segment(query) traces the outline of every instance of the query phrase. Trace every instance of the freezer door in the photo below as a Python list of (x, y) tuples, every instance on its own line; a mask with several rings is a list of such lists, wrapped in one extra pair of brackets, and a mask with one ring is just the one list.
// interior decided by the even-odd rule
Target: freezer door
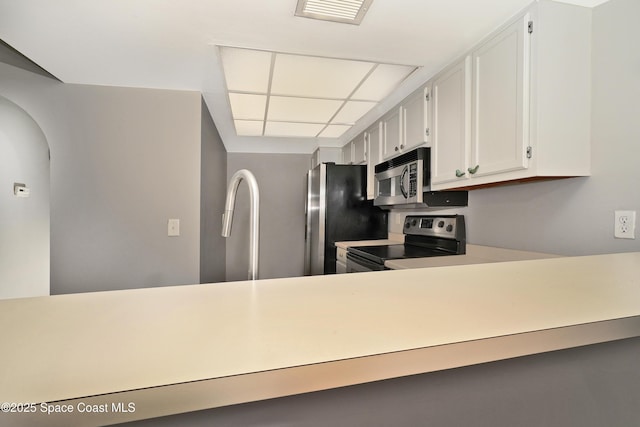
[(325, 197), (326, 209), (324, 209), (324, 237), (325, 241), (324, 258), (324, 274), (336, 273), (336, 251), (335, 242), (341, 241), (364, 240), (382, 238), (387, 238), (387, 213), (372, 205), (372, 201), (367, 200), (366, 185), (366, 166), (354, 165), (342, 165), (326, 164)]
[(336, 251), (335, 242), (342, 241), (387, 238), (387, 214), (366, 199), (366, 166), (326, 164), (322, 163), (310, 172), (308, 180), (306, 240), (305, 247), (309, 256), (304, 258), (309, 267), (308, 275), (331, 274), (336, 272)]

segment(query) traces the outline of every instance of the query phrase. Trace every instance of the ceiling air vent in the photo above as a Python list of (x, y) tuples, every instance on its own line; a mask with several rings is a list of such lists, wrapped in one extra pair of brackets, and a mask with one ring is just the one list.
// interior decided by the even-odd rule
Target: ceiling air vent
[(314, 19), (359, 25), (370, 6), (373, 0), (298, 0), (295, 15)]

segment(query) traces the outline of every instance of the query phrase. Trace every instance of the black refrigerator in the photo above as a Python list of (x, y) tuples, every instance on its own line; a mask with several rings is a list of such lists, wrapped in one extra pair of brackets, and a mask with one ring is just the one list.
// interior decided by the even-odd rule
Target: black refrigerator
[(363, 165), (339, 165), (332, 163), (322, 163), (307, 173), (306, 225), (305, 236), (305, 275), (332, 274), (336, 272), (336, 251), (335, 242), (380, 239), (387, 239), (388, 232), (387, 212), (373, 205), (373, 200), (367, 200), (367, 168)]

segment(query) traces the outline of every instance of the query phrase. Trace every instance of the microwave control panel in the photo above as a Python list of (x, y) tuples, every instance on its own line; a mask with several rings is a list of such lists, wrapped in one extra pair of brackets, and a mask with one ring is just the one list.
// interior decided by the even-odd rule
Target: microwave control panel
[(416, 162), (409, 164), (409, 187), (408, 196), (409, 198), (416, 197), (417, 193), (418, 185), (417, 181), (418, 177), (418, 164)]

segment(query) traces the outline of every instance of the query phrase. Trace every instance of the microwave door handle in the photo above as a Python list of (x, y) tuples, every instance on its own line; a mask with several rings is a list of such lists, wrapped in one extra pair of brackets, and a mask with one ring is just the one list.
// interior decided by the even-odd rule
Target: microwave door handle
[(406, 176), (408, 172), (408, 166), (405, 166), (402, 172), (400, 180), (400, 189), (405, 199), (409, 197), (408, 196), (406, 189), (404, 185), (404, 181)]

